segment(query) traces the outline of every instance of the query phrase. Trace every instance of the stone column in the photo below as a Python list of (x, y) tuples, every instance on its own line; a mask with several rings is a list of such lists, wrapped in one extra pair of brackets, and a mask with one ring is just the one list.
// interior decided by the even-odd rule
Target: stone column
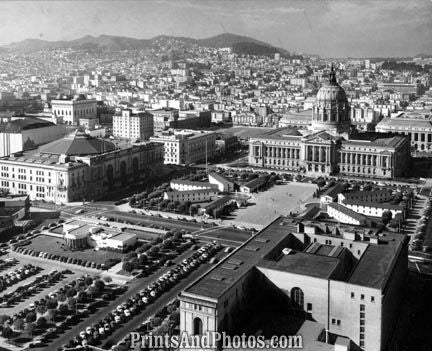
[(314, 146), (310, 146), (312, 147), (312, 161), (315, 161), (315, 147)]

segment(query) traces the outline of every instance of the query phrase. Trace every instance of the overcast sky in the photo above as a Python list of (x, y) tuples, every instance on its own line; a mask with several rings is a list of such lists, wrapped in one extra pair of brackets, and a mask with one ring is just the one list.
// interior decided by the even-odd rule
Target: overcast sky
[(138, 38), (149, 38), (162, 34), (203, 38), (226, 32), (249, 36), (292, 51), (318, 54), (329, 57), (406, 56), (421, 53), (432, 53), (432, 0), (304, 0), (300, 1), (282, 0), (153, 0), (131, 1), (126, 0), (76, 1), (4, 1), (0, 2), (0, 45), (31, 38), (50, 40), (66, 40), (75, 39), (89, 34), (96, 36), (102, 34), (128, 36)]

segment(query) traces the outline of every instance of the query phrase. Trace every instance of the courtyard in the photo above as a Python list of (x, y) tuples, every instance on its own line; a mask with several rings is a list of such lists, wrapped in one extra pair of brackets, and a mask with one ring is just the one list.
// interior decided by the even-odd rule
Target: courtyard
[(314, 184), (291, 182), (286, 184), (277, 184), (265, 191), (251, 194), (251, 198), (248, 203), (248, 207), (242, 207), (231, 214), (235, 217), (223, 221), (223, 224), (231, 224), (245, 226), (250, 225), (259, 229), (265, 226), (277, 217), (298, 211), (307, 203), (313, 201), (312, 195), (318, 187)]

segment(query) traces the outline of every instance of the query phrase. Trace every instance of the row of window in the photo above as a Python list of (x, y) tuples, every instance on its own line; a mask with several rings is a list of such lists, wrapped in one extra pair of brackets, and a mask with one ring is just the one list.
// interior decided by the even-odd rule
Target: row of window
[[(360, 299), (361, 301), (365, 301), (365, 296), (364, 294), (360, 294)], [(375, 297), (373, 296), (370, 297), (370, 302), (374, 303), (375, 301)], [(351, 292), (351, 298), (354, 299), (355, 299), (355, 293), (353, 292)], [(361, 305), (359, 306), (363, 306), (365, 305)], [(364, 311), (364, 306), (363, 309)]]

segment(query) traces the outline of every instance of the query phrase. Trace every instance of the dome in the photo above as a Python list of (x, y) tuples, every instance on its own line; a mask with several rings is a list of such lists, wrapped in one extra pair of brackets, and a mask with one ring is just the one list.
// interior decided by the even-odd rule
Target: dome
[(325, 130), (337, 133), (348, 132), (351, 124), (349, 114), (349, 105), (347, 97), (343, 88), (337, 83), (335, 72), (332, 65), (328, 80), (319, 90), (316, 97), (316, 102), (313, 109), (312, 120), (312, 129), (315, 131), (320, 131)]
[(325, 103), (330, 102), (338, 103), (343, 102), (347, 102), (347, 98), (344, 89), (338, 84), (327, 83), (319, 89), (319, 90), (316, 97), (316, 103), (323, 102)]
[(75, 132), (63, 138), (44, 145), (39, 148), (40, 153), (60, 155), (75, 156), (96, 155), (115, 150), (115, 145), (111, 142), (96, 138), (93, 137), (87, 134), (79, 128)]

